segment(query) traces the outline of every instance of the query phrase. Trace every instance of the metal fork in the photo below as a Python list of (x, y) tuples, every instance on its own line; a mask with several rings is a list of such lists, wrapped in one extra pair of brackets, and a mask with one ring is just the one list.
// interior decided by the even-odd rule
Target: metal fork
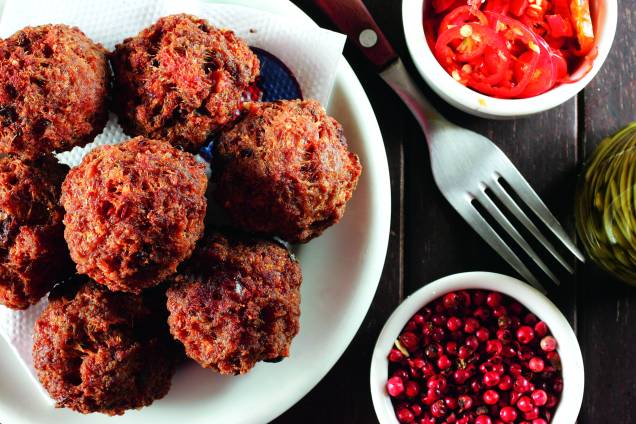
[(488, 222), (476, 207), (475, 202), (513, 239), (548, 277), (558, 285), (558, 279), (505, 215), (503, 210), (495, 203), (494, 198), (533, 235), (568, 272), (573, 273), (573, 268), (546, 238), (529, 217), (515, 201), (502, 182), (507, 183), (521, 200), (579, 260), (584, 261), (584, 257), (574, 244), (558, 221), (533, 189), (508, 158), (492, 141), (477, 133), (454, 125), (441, 116), (419, 91), (404, 68), (399, 58), (379, 75), (391, 86), (407, 105), (422, 127), (427, 139), (435, 182), (444, 196), (474, 230), (522, 276), (540, 290), (546, 291), (534, 275)]
[(420, 92), (405, 69), (403, 64), (361, 0), (315, 0), (316, 4), (336, 25), (340, 30), (348, 34), (359, 49), (380, 72), (381, 76), (402, 99), (416, 118), (425, 133), (429, 148), (432, 168), (435, 181), (444, 196), (476, 232), (514, 268), (521, 276), (540, 290), (545, 290), (523, 262), (506, 243), (475, 206), (477, 203), (496, 222), (555, 283), (559, 281), (493, 200), (497, 199), (556, 259), (568, 272), (573, 273), (573, 268), (558, 252), (516, 202), (501, 181), (506, 182), (523, 202), (578, 259), (583, 261), (584, 257), (573, 243), (557, 220), (528, 183), (501, 150), (484, 136), (452, 124), (439, 114)]

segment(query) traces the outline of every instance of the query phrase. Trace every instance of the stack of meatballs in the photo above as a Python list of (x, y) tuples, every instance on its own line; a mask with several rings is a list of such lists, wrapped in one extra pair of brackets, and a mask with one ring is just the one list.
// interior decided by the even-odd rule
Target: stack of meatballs
[[(248, 100), (259, 78), (259, 59), (233, 31), (212, 27), (207, 21), (188, 15), (167, 16), (117, 46), (111, 54), (76, 28), (60, 25), (29, 26), (0, 42), (0, 303), (12, 309), (26, 309), (49, 293), (49, 303), (35, 325), (33, 357), (38, 378), (59, 407), (116, 415), (148, 405), (167, 394), (175, 366), (185, 356), (221, 374), (245, 374), (259, 361), (277, 362), (288, 355), (292, 339), (299, 332), (301, 268), (283, 242), (306, 243), (340, 220), (362, 172), (358, 157), (349, 151), (341, 125), (314, 100), (255, 102)], [(58, 163), (53, 154), (88, 144), (103, 130), (111, 108), (125, 132), (133, 138), (116, 145), (95, 148), (72, 170)], [(208, 213), (208, 196), (224, 210), (232, 225), (219, 228), (218, 221)], [(203, 163), (193, 156), (214, 139), (210, 182)]]

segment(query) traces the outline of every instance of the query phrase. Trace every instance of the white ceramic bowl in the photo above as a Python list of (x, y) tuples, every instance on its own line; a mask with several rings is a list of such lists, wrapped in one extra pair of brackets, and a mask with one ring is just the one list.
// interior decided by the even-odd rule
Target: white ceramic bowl
[(615, 35), (617, 22), (617, 0), (591, 0), (591, 3), (602, 5), (595, 22), (595, 30), (597, 34), (598, 55), (590, 72), (577, 82), (569, 84), (562, 84), (538, 96), (525, 99), (499, 99), (479, 93), (468, 88), (456, 81), (443, 69), (434, 56), (425, 38), (423, 23), (423, 14), (425, 2), (431, 0), (403, 0), (402, 11), (405, 36), (410, 54), (419, 72), (429, 86), (441, 97), (450, 104), (463, 111), (481, 117), (495, 119), (511, 119), (539, 113), (558, 106), (573, 97), (589, 83), (601, 68), (610, 50)]
[(567, 320), (554, 304), (537, 290), (514, 278), (499, 274), (484, 272), (467, 272), (445, 277), (426, 285), (407, 298), (392, 314), (382, 329), (374, 350), (371, 365), (370, 379), (372, 399), (378, 419), (383, 424), (399, 424), (385, 387), (388, 376), (388, 361), (387, 356), (395, 341), (406, 323), (419, 309), (448, 292), (467, 289), (480, 289), (500, 292), (517, 300), (546, 323), (559, 344), (558, 349), (562, 362), (564, 386), (561, 400), (552, 421), (556, 424), (568, 424), (575, 423), (581, 406), (584, 389), (584, 372), (582, 356), (577, 339)]

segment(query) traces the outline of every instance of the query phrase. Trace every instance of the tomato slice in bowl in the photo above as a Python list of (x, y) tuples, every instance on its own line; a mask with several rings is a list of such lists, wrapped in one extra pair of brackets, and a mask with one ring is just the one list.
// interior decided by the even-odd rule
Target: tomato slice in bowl
[[(550, 48), (543, 38), (537, 38), (540, 51), (539, 58), (535, 69), (533, 72), (527, 85), (523, 91), (519, 96), (523, 98), (535, 96), (543, 93), (553, 87), (556, 81), (556, 77), (557, 71)], [(518, 68), (527, 67), (532, 59), (530, 52), (526, 52), (519, 57), (519, 61), (516, 64), (515, 73), (519, 73), (518, 78), (525, 72)]]
[(490, 28), (479, 24), (467, 23), (460, 26), (455, 26), (441, 33), (435, 45), (435, 51), (436, 55), (442, 64), (449, 65), (457, 64), (459, 62), (467, 62), (481, 55), (487, 45), (496, 42), (496, 37)]
[[(520, 97), (534, 76), (540, 61), (542, 49), (536, 35), (526, 26), (517, 20), (497, 13), (486, 11), (485, 14), (488, 19), (490, 27), (503, 41), (510, 58), (511, 67), (507, 75), (499, 85), (491, 87), (486, 93), (497, 97), (508, 98)], [(549, 55), (549, 50), (545, 49), (547, 56), (546, 61), (552, 59)], [(480, 91), (486, 87), (479, 87)], [(552, 72), (552, 64), (549, 68)]]
[(445, 16), (440, 23), (438, 31), (440, 34), (454, 27), (463, 25), (467, 23), (472, 23), (476, 22), (487, 27), (488, 21), (485, 15), (478, 9), (467, 5), (456, 8)]

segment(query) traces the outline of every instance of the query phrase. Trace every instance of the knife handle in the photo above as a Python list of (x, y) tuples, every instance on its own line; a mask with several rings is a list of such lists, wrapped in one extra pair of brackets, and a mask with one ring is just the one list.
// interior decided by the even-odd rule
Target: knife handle
[(363, 0), (314, 0), (317, 7), (327, 15), (339, 30), (347, 35), (370, 62), (380, 71), (399, 57), (398, 56), (362, 1)]

